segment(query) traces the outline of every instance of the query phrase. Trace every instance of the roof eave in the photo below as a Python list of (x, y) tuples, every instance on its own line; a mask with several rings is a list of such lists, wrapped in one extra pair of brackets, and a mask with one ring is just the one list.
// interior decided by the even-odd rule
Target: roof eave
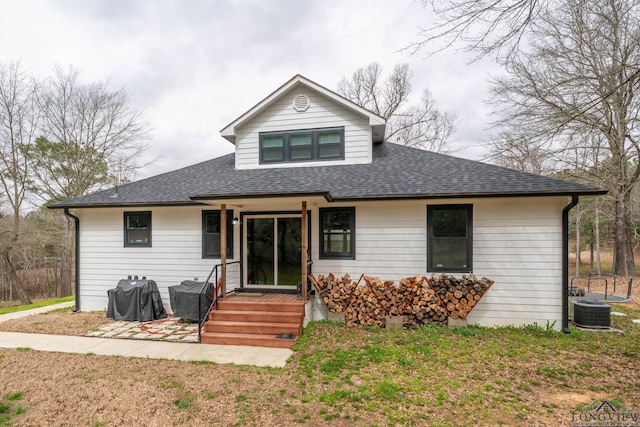
[(311, 197), (321, 197), (330, 202), (334, 200), (330, 192), (304, 192), (282, 193), (249, 193), (235, 194), (231, 193), (221, 194), (207, 194), (191, 196), (190, 198), (195, 201), (202, 200), (219, 200), (242, 199), (256, 199), (279, 198), (288, 198)]
[(301, 75), (297, 74), (274, 91), (221, 130), (220, 132), (223, 137), (235, 145), (236, 129), (253, 118), (278, 99), (286, 92), (294, 86), (298, 84), (302, 84), (328, 97), (346, 108), (351, 110), (368, 118), (369, 124), (374, 130), (382, 128), (382, 133), (380, 142), (384, 136), (384, 128), (386, 124), (386, 120), (382, 117), (360, 106), (325, 87), (316, 83)]
[(66, 204), (56, 203), (47, 207), (50, 209), (63, 209), (67, 208), (69, 209), (92, 208), (125, 208), (148, 207), (179, 206), (193, 206), (206, 205), (203, 203), (192, 200), (188, 201), (150, 202), (130, 202), (102, 203), (94, 203), (72, 204), (74, 203)]
[(608, 194), (608, 190), (580, 190), (576, 191), (557, 191), (535, 192), (504, 192), (498, 193), (494, 192), (458, 193), (440, 193), (418, 194), (371, 195), (370, 196), (336, 197), (332, 198), (334, 202), (353, 201), (371, 201), (394, 200), (412, 200), (447, 199), (493, 198), (522, 197), (541, 197), (564, 196), (596, 196)]
[(608, 190), (587, 190), (532, 192), (508, 192), (496, 193), (492, 192), (478, 193), (455, 193), (401, 194), (386, 195), (382, 194), (364, 196), (342, 197), (335, 197), (329, 192), (305, 192), (283, 193), (246, 193), (206, 194), (191, 196), (189, 201), (147, 202), (80, 203), (56, 203), (48, 206), (49, 209), (112, 208), (133, 208), (177, 206), (206, 206), (205, 200), (257, 199), (281, 198), (321, 197), (328, 202), (400, 200), (456, 199), (483, 198), (526, 197), (565, 196), (596, 196), (608, 194)]

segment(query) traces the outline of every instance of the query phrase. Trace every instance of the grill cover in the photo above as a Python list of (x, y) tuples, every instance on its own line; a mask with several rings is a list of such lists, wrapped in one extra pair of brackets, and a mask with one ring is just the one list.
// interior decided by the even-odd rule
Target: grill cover
[(174, 316), (189, 320), (199, 321), (199, 311), (198, 307), (200, 307), (200, 315), (204, 316), (212, 302), (213, 288), (213, 283), (209, 282), (205, 292), (201, 295), (199, 294), (205, 282), (199, 282), (188, 280), (184, 280), (180, 285), (170, 286), (169, 289), (170, 303)]
[(165, 318), (167, 317), (158, 289), (156, 282), (152, 280), (129, 280), (123, 279), (118, 282), (116, 288), (108, 290), (108, 300), (107, 317), (117, 320), (132, 321), (148, 321)]

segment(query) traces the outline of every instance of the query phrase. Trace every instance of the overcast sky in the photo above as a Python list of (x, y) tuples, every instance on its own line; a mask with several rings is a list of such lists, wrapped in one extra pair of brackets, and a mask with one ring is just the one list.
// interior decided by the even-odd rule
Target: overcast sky
[(418, 38), (419, 27), (426, 25), (433, 16), (417, 2), (410, 0), (240, 0), (234, 1), (212, 0), (81, 0), (21, 1), (0, 0), (0, 62), (20, 61), (23, 70), (41, 77), (49, 74), (55, 64), (78, 68), (84, 81), (109, 80), (113, 90), (123, 88), (130, 94), (132, 105), (141, 111), (152, 132), (147, 158), (157, 160), (137, 174), (138, 179), (232, 152), (234, 147), (220, 136), (221, 129), (296, 74), (301, 74), (334, 91), (339, 81), (374, 60), (390, 71), (396, 63), (408, 63), (413, 73), (413, 97), (417, 102), (424, 87), (430, 89), (439, 107), (457, 114), (459, 121), (458, 131), (454, 136), (459, 156), (478, 159), (485, 154), (480, 144), (490, 120), (485, 106), (488, 72), (497, 70), (489, 60), (468, 65), (469, 56), (449, 50), (426, 59), (421, 55), (413, 57), (400, 50)]

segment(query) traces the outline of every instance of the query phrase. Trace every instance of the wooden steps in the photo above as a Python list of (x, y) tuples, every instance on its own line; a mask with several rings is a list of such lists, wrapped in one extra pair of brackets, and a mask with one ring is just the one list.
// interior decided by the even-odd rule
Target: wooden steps
[(209, 323), (209, 328), (212, 332), (235, 333), (245, 333), (249, 331), (254, 334), (264, 334), (277, 335), (281, 333), (290, 333), (296, 336), (299, 336), (301, 332), (301, 324), (297, 323), (257, 322), (229, 321), (216, 320)]
[(291, 348), (302, 331), (305, 306), (304, 302), (295, 300), (295, 296), (284, 295), (279, 298), (269, 297), (248, 297), (238, 294), (225, 297), (218, 302), (218, 308), (210, 313), (209, 319), (204, 326), (201, 338), (202, 343), (209, 344), (241, 345), (286, 348)]

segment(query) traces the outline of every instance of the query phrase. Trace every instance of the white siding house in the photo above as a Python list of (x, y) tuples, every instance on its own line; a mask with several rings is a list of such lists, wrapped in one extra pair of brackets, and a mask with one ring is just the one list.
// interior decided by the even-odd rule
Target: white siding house
[[(306, 257), (314, 274), (366, 274), (390, 280), (435, 272), (472, 273), (492, 279), (495, 284), (469, 315), (468, 322), (487, 326), (536, 324), (562, 327), (566, 322), (566, 214), (580, 197), (604, 193), (591, 187), (383, 142), (385, 120), (298, 74), (220, 131), (235, 147), (235, 153), (175, 171), (53, 205), (78, 218), (78, 280), (77, 307), (82, 310), (105, 310), (108, 291), (121, 279), (131, 275), (145, 276), (157, 282), (165, 307), (169, 307), (168, 287), (189, 279), (205, 280), (213, 266), (222, 262), (221, 248), (210, 250), (211, 238), (219, 239), (223, 224), (206, 223), (224, 210), (229, 217), (228, 245), (233, 247), (226, 260), (236, 262), (228, 268), (227, 289), (264, 289), (294, 292), (304, 273), (301, 261)], [(464, 213), (463, 236), (436, 236), (430, 227), (436, 216), (450, 222), (456, 213)], [(125, 219), (133, 213), (140, 213), (149, 224), (135, 229)], [(442, 238), (455, 257), (429, 249), (442, 244), (436, 237)], [(305, 231), (300, 216), (307, 210), (310, 228)], [(309, 236), (308, 254), (301, 254), (304, 234)], [(137, 239), (126, 233), (142, 233), (145, 238)]]

